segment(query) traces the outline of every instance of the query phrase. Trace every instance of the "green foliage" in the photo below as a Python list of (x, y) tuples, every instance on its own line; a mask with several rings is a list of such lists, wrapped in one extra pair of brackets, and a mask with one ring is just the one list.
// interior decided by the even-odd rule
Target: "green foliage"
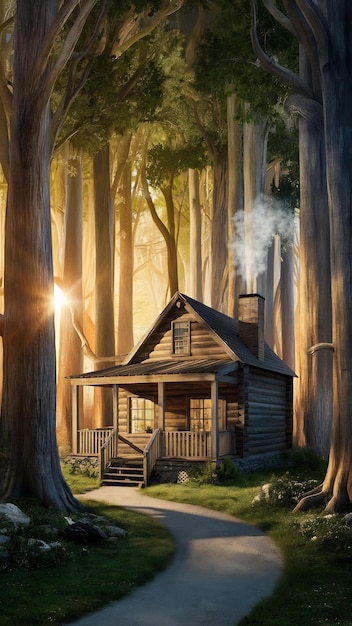
[(316, 453), (311, 447), (307, 446), (302, 447), (296, 446), (284, 454), (288, 464), (293, 468), (304, 470), (306, 473), (309, 469), (314, 472), (321, 472), (325, 470), (326, 464), (326, 460)]
[(65, 466), (69, 474), (80, 474), (87, 477), (92, 478), (98, 478), (98, 461), (96, 457), (80, 457), (68, 456), (62, 459), (62, 465)]
[(258, 499), (256, 499), (256, 503), (264, 503), (271, 505), (278, 505), (290, 508), (292, 509), (297, 503), (299, 501), (303, 494), (316, 487), (318, 483), (316, 480), (312, 479), (300, 480), (293, 476), (287, 471), (283, 476), (274, 476), (270, 482), (262, 489)]
[(315, 550), (320, 551), (327, 551), (334, 556), (332, 557), (347, 560), (351, 560), (352, 556), (352, 529), (350, 524), (348, 524), (345, 518), (338, 515), (329, 515), (325, 516), (309, 515), (295, 523), (295, 527), (303, 538), (311, 543)]
[(190, 473), (190, 480), (200, 485), (220, 484), (224, 485), (231, 484), (239, 478), (240, 472), (235, 463), (231, 457), (225, 457), (222, 462), (217, 467), (214, 461), (201, 464), (192, 469)]
[(240, 474), (240, 472), (234, 461), (230, 456), (226, 456), (218, 467), (217, 470), (217, 479), (218, 483), (223, 484), (230, 484), (237, 480)]
[[(126, 531), (126, 535), (113, 541), (108, 541), (89, 547), (65, 543), (66, 553), (53, 553), (50, 562), (34, 562), (24, 546), (25, 529), (21, 528), (17, 530), (17, 542), (18, 554), (12, 568), (0, 571), (1, 591), (1, 614), (0, 623), (5, 626), (52, 623), (50, 624), (63, 624), (120, 598), (136, 586), (145, 583), (168, 564), (174, 552), (174, 545), (168, 531), (154, 518), (121, 508), (93, 502), (86, 502), (87, 512), (104, 519), (108, 524), (118, 526)], [(43, 533), (43, 525), (46, 520), (60, 529), (62, 524), (61, 515), (37, 506), (32, 502), (17, 502), (18, 506), (26, 513), (33, 516), (33, 532), (36, 521), (39, 528)]]
[(179, 148), (175, 149), (166, 144), (165, 145), (158, 143), (151, 148), (148, 153), (148, 157), (147, 176), (152, 185), (157, 186), (162, 186), (172, 176), (173, 178), (189, 168), (199, 169), (203, 169), (206, 163), (204, 147), (200, 142), (198, 145), (186, 145)]
[[(224, 0), (219, 2), (222, 7), (206, 32), (198, 51), (196, 63), (196, 86), (202, 93), (215, 95), (222, 101), (230, 91), (235, 91), (242, 104), (239, 109), (238, 113), (242, 120), (251, 118), (252, 114), (276, 116), (275, 107), (278, 102), (282, 102), (287, 92), (281, 81), (267, 73), (257, 61), (253, 51), (250, 35), (251, 12), (248, 0), (238, 0), (231, 2)], [(280, 59), (285, 65), (289, 60), (291, 69), (298, 68), (298, 42), (276, 23), (259, 2), (259, 38), (266, 52), (270, 55)]]

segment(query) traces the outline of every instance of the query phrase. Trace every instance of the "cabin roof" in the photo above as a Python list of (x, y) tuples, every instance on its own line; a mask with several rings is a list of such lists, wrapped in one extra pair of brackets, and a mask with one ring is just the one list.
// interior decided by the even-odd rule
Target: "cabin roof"
[[(184, 294), (177, 292), (159, 316), (151, 328), (127, 356), (121, 364), (72, 377), (70, 379), (86, 378), (93, 379), (102, 378), (106, 379), (119, 376), (127, 377), (132, 376), (165, 375), (214, 373), (218, 376), (227, 374), (237, 369), (239, 364), (247, 365), (291, 377), (295, 376), (294, 372), (276, 355), (265, 342), (264, 349), (264, 359), (260, 360), (256, 358), (239, 336), (238, 332), (237, 321), (230, 317)], [(141, 348), (178, 302), (182, 302), (187, 311), (195, 316), (207, 325), (211, 334), (225, 349), (227, 356), (220, 359), (213, 357), (193, 359), (191, 357), (156, 361), (145, 360), (138, 363), (138, 353)]]
[(174, 375), (181, 374), (201, 374), (214, 373), (220, 375), (225, 375), (237, 369), (239, 364), (228, 358), (222, 359), (208, 358), (206, 359), (193, 359), (176, 361), (173, 359), (161, 361), (145, 361), (141, 363), (135, 363), (124, 365), (119, 365), (83, 374), (78, 378), (112, 378), (118, 376), (126, 377), (131, 376)]

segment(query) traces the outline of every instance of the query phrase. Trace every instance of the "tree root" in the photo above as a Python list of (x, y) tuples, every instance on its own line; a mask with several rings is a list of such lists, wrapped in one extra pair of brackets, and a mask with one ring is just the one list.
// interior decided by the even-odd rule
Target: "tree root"
[(322, 484), (320, 486), (309, 492), (304, 496), (301, 499), (293, 510), (294, 513), (301, 511), (305, 511), (311, 508), (316, 507), (323, 503), (327, 495), (327, 494), (322, 488)]

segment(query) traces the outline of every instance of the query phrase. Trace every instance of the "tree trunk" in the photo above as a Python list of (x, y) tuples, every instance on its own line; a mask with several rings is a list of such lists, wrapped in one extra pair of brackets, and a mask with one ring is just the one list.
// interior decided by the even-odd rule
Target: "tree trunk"
[(201, 224), (201, 209), (199, 189), (199, 174), (197, 170), (193, 169), (189, 169), (189, 194), (190, 216), (190, 295), (197, 300), (202, 301), (203, 297), (202, 280), (202, 244), (201, 237), (202, 233)]
[[(263, 196), (265, 185), (266, 160), (268, 127), (266, 122), (261, 123), (248, 123), (244, 125), (244, 225), (245, 247), (245, 261), (246, 269), (245, 276), (247, 293), (254, 293), (258, 291), (258, 285), (259, 275), (263, 272), (262, 267), (267, 250), (269, 246), (268, 242), (262, 240), (260, 232), (254, 232), (252, 216)], [(263, 256), (258, 256), (258, 252), (263, 253)], [(265, 293), (260, 294), (265, 297)]]
[[(95, 325), (96, 338), (95, 343), (96, 355), (100, 357), (115, 355), (114, 307), (113, 288), (113, 268), (114, 248), (113, 244), (114, 222), (114, 215), (113, 204), (111, 199), (109, 145), (94, 156), (93, 163), (94, 187), (95, 233), (96, 246)], [(112, 394), (110, 389), (95, 389), (95, 427), (100, 427), (112, 424)], [(100, 361), (98, 368), (104, 367), (104, 361)], [(110, 365), (106, 362), (105, 366)]]
[(227, 269), (228, 253), (227, 249), (228, 245), (228, 218), (227, 214), (228, 208), (228, 165), (227, 154), (225, 151), (218, 153), (213, 164), (213, 187), (212, 210), (211, 243), (211, 306), (217, 310), (227, 312), (226, 299), (226, 289)]
[(352, 120), (351, 102), (352, 98), (352, 52), (350, 34), (345, 24), (352, 24), (352, 5), (350, 0), (341, 0), (333, 5), (328, 0), (320, 3), (325, 13), (330, 46), (328, 59), (323, 53), (320, 57), (324, 109), (327, 179), (331, 240), (330, 252), (331, 256), (332, 339), (334, 347), (334, 393), (332, 439), (327, 473), (322, 491), (332, 492), (332, 497), (327, 507), (328, 511), (339, 510), (352, 500), (352, 421), (351, 417), (352, 397), (351, 375), (352, 367), (352, 268), (351, 264), (352, 252), (351, 224), (352, 208), (351, 136)]
[(73, 510), (77, 505), (61, 473), (56, 441), (55, 396), (56, 389), (52, 259), (49, 184), (50, 150), (50, 109), (48, 100), (44, 97), (48, 68), (42, 65), (39, 73), (35, 68), (40, 47), (55, 17), (57, 5), (56, 0), (33, 0), (30, 4), (25, 0), (18, 0), (15, 30), (14, 83), (11, 129), (9, 182), (5, 238), (5, 314), (4, 337), (4, 385), (1, 438), (7, 463), (6, 477), (2, 485), (2, 499), (9, 499), (29, 496), (58, 509)]
[(227, 314), (231, 317), (238, 319), (238, 306), (239, 296), (242, 290), (242, 280), (235, 264), (234, 253), (234, 242), (235, 238), (234, 225), (234, 219), (237, 213), (243, 210), (243, 169), (242, 146), (242, 136), (239, 123), (235, 120), (236, 108), (236, 94), (234, 93), (227, 97), (227, 116), (228, 138), (228, 207), (227, 211), (228, 245), (228, 284), (227, 307)]
[[(326, 176), (325, 144), (323, 130), (317, 119), (311, 119), (304, 116), (299, 120), (300, 164), (300, 255), (299, 278), (299, 314), (298, 357), (297, 370), (299, 379), (295, 394), (294, 405), (295, 424), (294, 429), (294, 437), (297, 443), (305, 443), (322, 455), (328, 455), (330, 444), (332, 409), (332, 354), (330, 350), (322, 350), (311, 354), (307, 351), (319, 342), (331, 342), (331, 314), (330, 259), (329, 251), (330, 247), (329, 222)], [(309, 74), (306, 58), (301, 50), (301, 76), (308, 80)], [(304, 440), (297, 441), (298, 433), (304, 433)]]
[(172, 192), (173, 184), (173, 176), (168, 185), (161, 189), (165, 200), (168, 222), (168, 234), (170, 235), (165, 238), (167, 249), (167, 263), (169, 280), (170, 296), (171, 297), (177, 292), (179, 287), (178, 280), (178, 270), (177, 247), (176, 235), (175, 218), (175, 209)]
[(120, 227), (119, 240), (120, 244), (119, 299), (118, 324), (118, 354), (126, 354), (133, 348), (133, 251), (132, 218), (131, 177), (131, 164), (129, 160), (129, 150), (131, 142), (131, 135), (122, 138), (119, 145), (119, 155), (122, 162), (122, 171), (120, 181), (117, 191), (118, 195), (117, 208), (120, 218)]
[(61, 310), (59, 357), (57, 392), (57, 433), (59, 445), (63, 450), (70, 450), (72, 442), (72, 410), (71, 387), (68, 376), (79, 373), (83, 370), (83, 357), (80, 339), (72, 323), (72, 310), (79, 321), (81, 327), (83, 327), (82, 296), (82, 165), (80, 156), (70, 156), (68, 160), (66, 205), (65, 210), (64, 260), (63, 275), (61, 287), (64, 293), (65, 303)]

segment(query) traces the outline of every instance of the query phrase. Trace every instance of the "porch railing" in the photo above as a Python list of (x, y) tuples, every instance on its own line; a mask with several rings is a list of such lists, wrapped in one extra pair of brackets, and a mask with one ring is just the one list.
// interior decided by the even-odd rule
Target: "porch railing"
[(162, 429), (156, 429), (153, 433), (144, 451), (143, 461), (144, 479), (144, 486), (148, 485), (148, 482), (155, 464), (157, 460), (161, 455), (162, 437)]
[(212, 451), (211, 444), (211, 432), (171, 431), (173, 432), (163, 432), (163, 442), (161, 455), (167, 457), (186, 457), (190, 458), (195, 457), (211, 458)]
[(84, 454), (88, 456), (99, 456), (99, 451), (102, 446), (109, 437), (113, 429), (112, 427), (104, 427), (106, 428), (90, 429), (83, 429), (77, 431), (78, 439), (78, 443), (77, 450), (78, 454)]
[(110, 434), (101, 446), (99, 450), (99, 464), (98, 462), (99, 470), (99, 481), (101, 481), (105, 472), (105, 471), (111, 460), (113, 458), (117, 456), (118, 440), (118, 433), (116, 429), (110, 430)]

